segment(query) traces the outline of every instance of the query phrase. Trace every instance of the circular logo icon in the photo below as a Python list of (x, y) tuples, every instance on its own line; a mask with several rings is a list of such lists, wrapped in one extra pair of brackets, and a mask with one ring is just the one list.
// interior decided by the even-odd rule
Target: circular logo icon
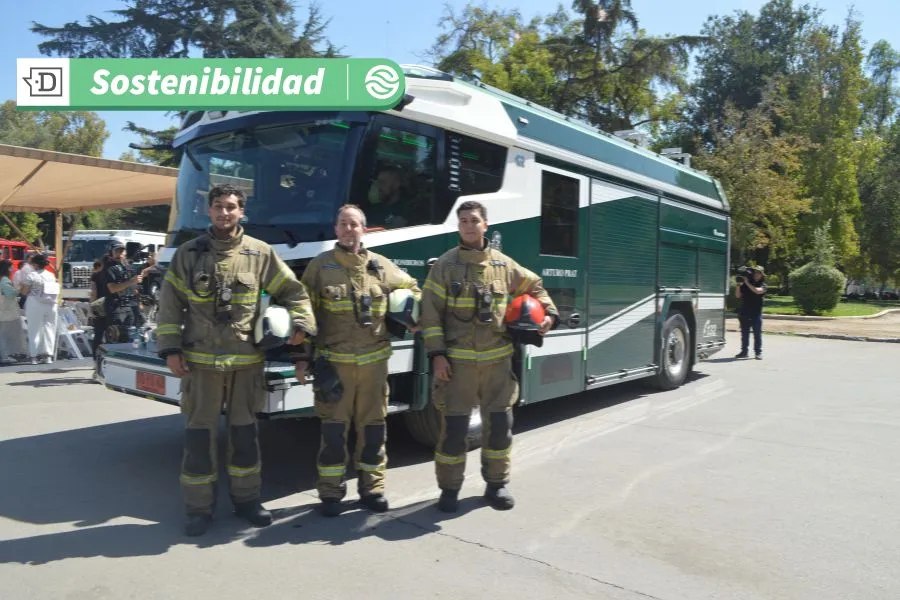
[(376, 65), (367, 72), (365, 79), (365, 87), (370, 96), (378, 100), (385, 100), (396, 94), (400, 86), (400, 77), (394, 68), (386, 65)]

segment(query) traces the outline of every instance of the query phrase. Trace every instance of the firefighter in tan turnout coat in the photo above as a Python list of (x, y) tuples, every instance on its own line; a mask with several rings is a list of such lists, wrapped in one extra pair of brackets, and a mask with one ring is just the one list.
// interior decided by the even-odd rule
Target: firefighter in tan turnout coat
[(487, 230), (486, 208), (478, 202), (464, 202), (457, 210), (461, 244), (442, 255), (432, 267), (424, 285), (421, 326), (428, 355), (432, 357), (433, 401), (441, 416), (441, 432), (435, 452), (435, 466), (438, 485), (442, 491), (438, 507), (447, 513), (458, 509), (458, 494), (464, 479), (467, 450), (467, 433), (472, 410), (480, 405), (483, 425), (482, 475), (486, 483), (485, 497), (498, 511), (514, 507), (514, 499), (506, 487), (510, 479), (512, 435), (512, 408), (518, 397), (519, 387), (510, 362), (514, 349), (504, 321), (508, 298), (530, 293), (544, 308), (545, 315), (538, 334), (543, 335), (558, 321), (558, 312), (538, 276), (490, 246), (484, 236)]
[[(358, 475), (358, 490), (361, 503), (377, 513), (389, 509), (384, 493), (384, 482), (387, 459), (385, 451), (388, 386), (388, 360), (392, 353), (386, 319), (389, 295), (396, 290), (409, 290), (417, 303), (422, 296), (417, 282), (388, 259), (363, 247), (361, 240), (366, 226), (365, 214), (356, 205), (344, 205), (338, 212), (335, 231), (338, 241), (333, 249), (324, 252), (312, 260), (303, 273), (302, 280), (313, 302), (318, 328), (315, 340), (316, 365), (324, 365), (315, 369), (315, 406), (321, 421), (321, 442), (317, 460), (318, 476), (317, 486), (324, 516), (337, 516), (342, 510), (341, 501), (346, 493), (345, 473), (348, 460), (347, 439), (352, 427), (356, 431), (355, 464)], [(324, 379), (341, 386), (343, 390), (333, 394), (322, 388), (331, 386)]]
[[(273, 516), (260, 504), (261, 466), (256, 414), (262, 410), (267, 396), (264, 374), (264, 352), (254, 345), (254, 327), (260, 312), (260, 295), (263, 290), (289, 311), (295, 329), (290, 344), (301, 345), (305, 337), (316, 333), (315, 317), (305, 288), (269, 245), (245, 234), (239, 223), (244, 214), (245, 195), (241, 190), (230, 186), (217, 186), (208, 191), (209, 213), (212, 224), (206, 233), (180, 246), (175, 253), (161, 289), (157, 331), (159, 355), (165, 359), (170, 370), (181, 379), (181, 403), (187, 422), (180, 480), (188, 516), (185, 531), (189, 536), (202, 535), (207, 529), (214, 511), (218, 473), (217, 430), (223, 404), (227, 409), (228, 433), (228, 470), (231, 497), (237, 515), (260, 527), (270, 524)], [(294, 358), (301, 358), (299, 347), (290, 352)]]

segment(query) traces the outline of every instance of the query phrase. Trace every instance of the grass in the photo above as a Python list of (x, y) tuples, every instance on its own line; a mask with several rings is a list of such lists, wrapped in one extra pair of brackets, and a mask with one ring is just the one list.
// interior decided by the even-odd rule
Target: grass
[[(900, 308), (900, 302), (882, 301), (869, 301), (865, 302), (840, 302), (834, 310), (823, 313), (821, 316), (832, 316), (836, 317), (847, 316), (863, 316), (872, 315), (891, 308)], [(802, 311), (791, 296), (766, 296), (763, 310), (764, 314), (802, 315)]]

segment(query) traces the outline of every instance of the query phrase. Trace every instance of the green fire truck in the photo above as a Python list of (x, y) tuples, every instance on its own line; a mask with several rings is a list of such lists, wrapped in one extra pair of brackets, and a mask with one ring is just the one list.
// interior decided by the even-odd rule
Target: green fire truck
[[(456, 206), (473, 199), (488, 207), (489, 242), (538, 274), (561, 311), (560, 325), (547, 335), (542, 346), (520, 346), (513, 360), (521, 385), (520, 405), (539, 402), (640, 378), (664, 390), (682, 386), (694, 365), (725, 346), (725, 302), (729, 277), (730, 210), (721, 186), (710, 176), (613, 135), (481, 83), (462, 80), (427, 67), (403, 65), (407, 83), (405, 99), (390, 111), (200, 111), (187, 114), (174, 143), (183, 150), (168, 242), (158, 259), (163, 270), (174, 249), (208, 227), (206, 194), (212, 185), (228, 182), (247, 192), (245, 232), (270, 243), (299, 276), (310, 259), (333, 246), (335, 210), (346, 201), (360, 205), (369, 217), (365, 245), (386, 256), (424, 285), (430, 262), (458, 243)], [(435, 444), (439, 423), (429, 398), (429, 366), (418, 334), (394, 340), (390, 363), (390, 413), (401, 413), (412, 434), (425, 444)], [(180, 385), (157, 356), (152, 341), (145, 347), (108, 343), (101, 350), (100, 377), (108, 388), (177, 405)], [(296, 381), (291, 364), (273, 355), (266, 365), (270, 398), (261, 418), (314, 416), (312, 388)]]

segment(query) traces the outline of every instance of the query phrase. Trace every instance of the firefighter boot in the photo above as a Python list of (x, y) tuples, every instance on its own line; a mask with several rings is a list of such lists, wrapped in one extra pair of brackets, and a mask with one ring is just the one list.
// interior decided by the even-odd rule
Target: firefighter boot
[(515, 503), (513, 497), (504, 485), (487, 484), (484, 496), (492, 507), (497, 510), (508, 510), (513, 508)]
[(213, 517), (209, 514), (201, 513), (195, 513), (193, 514), (188, 514), (184, 529), (185, 535), (192, 537), (201, 536), (206, 532)]
[(272, 513), (264, 508), (258, 500), (239, 503), (235, 503), (235, 515), (258, 527), (264, 527), (270, 525), (272, 521)]
[(387, 511), (389, 507), (388, 500), (381, 494), (365, 494), (360, 496), (360, 503), (367, 507), (372, 511), (378, 513), (382, 513)]
[(458, 508), (458, 498), (459, 490), (455, 490), (443, 489), (438, 502), (438, 509), (444, 512), (451, 513), (457, 512)]
[(321, 512), (324, 517), (335, 517), (340, 515), (343, 509), (342, 502), (336, 498), (323, 498), (321, 505)]

